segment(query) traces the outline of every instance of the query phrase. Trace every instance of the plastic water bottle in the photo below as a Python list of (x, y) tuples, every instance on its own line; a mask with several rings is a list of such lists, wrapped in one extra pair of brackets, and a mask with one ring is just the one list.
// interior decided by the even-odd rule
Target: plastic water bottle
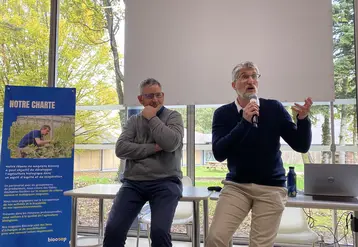
[(294, 168), (295, 167), (289, 167), (289, 171), (287, 175), (287, 182), (288, 196), (291, 197), (296, 197), (297, 193), (297, 189), (296, 184), (297, 180), (296, 175)]

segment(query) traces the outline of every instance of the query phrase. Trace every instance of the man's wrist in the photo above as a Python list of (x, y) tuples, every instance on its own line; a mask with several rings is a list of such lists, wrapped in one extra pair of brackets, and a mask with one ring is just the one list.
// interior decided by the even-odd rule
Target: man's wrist
[(305, 117), (301, 118), (298, 113), (296, 117), (298, 120), (307, 120), (309, 116), (307, 114)]
[(150, 117), (148, 117), (147, 120), (149, 121), (156, 117), (156, 115)]
[(243, 117), (239, 123), (246, 124), (251, 124), (251, 122), (247, 120), (247, 119)]

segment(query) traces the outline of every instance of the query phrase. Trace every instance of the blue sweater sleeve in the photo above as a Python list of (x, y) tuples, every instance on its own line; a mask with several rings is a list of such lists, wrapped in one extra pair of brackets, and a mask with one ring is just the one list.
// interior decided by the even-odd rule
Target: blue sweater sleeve
[(212, 127), (212, 148), (214, 156), (217, 161), (221, 162), (227, 159), (231, 149), (230, 146), (235, 145), (235, 146), (239, 145), (245, 138), (250, 129), (251, 124), (242, 118), (242, 120), (236, 124), (234, 128), (231, 129), (226, 122), (228, 121), (227, 118), (229, 118), (222, 109), (217, 109), (214, 113)]
[(281, 135), (282, 137), (292, 149), (298, 152), (303, 153), (307, 153), (311, 145), (312, 137), (311, 127), (311, 123), (308, 117), (301, 120), (297, 118), (297, 125), (293, 122), (291, 117), (282, 104), (278, 102), (280, 108), (281, 116), (281, 123), (280, 127), (281, 131)]

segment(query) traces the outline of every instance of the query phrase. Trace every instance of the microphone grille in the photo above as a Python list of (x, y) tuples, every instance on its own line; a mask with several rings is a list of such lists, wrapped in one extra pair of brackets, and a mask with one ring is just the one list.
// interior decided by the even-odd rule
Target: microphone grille
[(256, 99), (258, 99), (256, 94), (253, 94), (249, 96), (250, 101), (252, 99), (258, 100)]

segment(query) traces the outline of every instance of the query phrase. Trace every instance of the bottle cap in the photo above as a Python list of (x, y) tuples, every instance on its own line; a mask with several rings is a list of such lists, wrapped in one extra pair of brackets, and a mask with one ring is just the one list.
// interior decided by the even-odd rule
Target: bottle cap
[(289, 169), (294, 169), (294, 167), (292, 166), (290, 166)]

